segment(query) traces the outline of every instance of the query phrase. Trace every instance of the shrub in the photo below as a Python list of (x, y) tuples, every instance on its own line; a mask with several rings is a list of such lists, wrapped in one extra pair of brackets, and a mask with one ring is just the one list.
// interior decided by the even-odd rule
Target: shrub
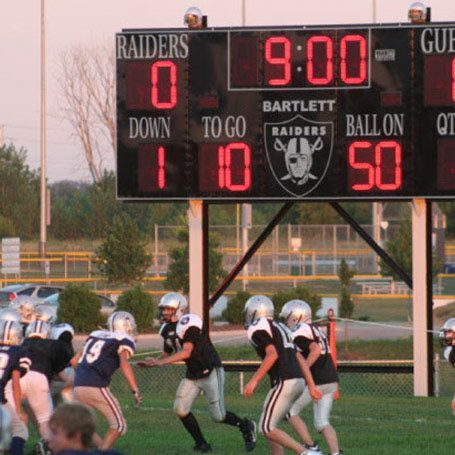
[(74, 285), (70, 284), (59, 294), (59, 299), (58, 320), (62, 322), (66, 322), (72, 325), (77, 332), (89, 332), (95, 329), (104, 322), (104, 318), (100, 312), (101, 308), (101, 303), (98, 297), (84, 285)]
[(233, 324), (243, 324), (243, 310), (246, 302), (251, 295), (248, 291), (238, 291), (234, 297), (228, 301), (227, 308), (223, 311), (222, 316), (224, 319)]
[(138, 285), (122, 293), (117, 302), (117, 311), (128, 311), (134, 316), (137, 324), (138, 331), (142, 333), (150, 331), (157, 311), (157, 304), (155, 300), (142, 286)]
[(5, 217), (0, 215), (0, 238), (8, 237), (12, 237), (15, 235), (15, 231), (14, 226), (11, 220)]
[(275, 312), (275, 316), (278, 316), (284, 304), (289, 301), (294, 299), (298, 299), (303, 300), (309, 304), (312, 310), (313, 319), (315, 319), (316, 312), (320, 309), (321, 305), (321, 297), (317, 294), (313, 293), (309, 288), (298, 286), (298, 287), (287, 289), (289, 290), (280, 290), (271, 296), (271, 298), (274, 304)]

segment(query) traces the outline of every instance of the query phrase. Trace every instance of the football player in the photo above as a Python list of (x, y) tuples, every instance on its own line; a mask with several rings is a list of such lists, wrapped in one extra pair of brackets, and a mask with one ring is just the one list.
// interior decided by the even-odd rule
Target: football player
[[(446, 360), (450, 362), (454, 368), (455, 366), (455, 318), (449, 318), (443, 325), (440, 330), (439, 335), (441, 346), (445, 348), (443, 354)], [(455, 394), (454, 394), (451, 405), (454, 416), (455, 414)]]
[[(339, 455), (344, 453), (339, 449), (337, 435), (329, 420), (334, 398), (338, 388), (338, 375), (330, 351), (329, 344), (325, 335), (321, 328), (312, 323), (312, 313), (310, 305), (306, 302), (296, 299), (288, 302), (284, 305), (279, 315), (292, 332), (294, 343), (297, 349), (305, 358), (310, 369), (315, 383), (322, 394), (322, 398), (313, 404), (314, 416), (314, 425), (317, 431), (321, 433), (327, 443), (330, 455)], [(305, 424), (299, 417), (300, 411), (312, 401), (309, 391), (305, 389), (304, 394), (292, 405), (288, 418), (289, 422), (305, 443), (317, 450)]]
[[(20, 421), (22, 425), (26, 425), (27, 417), (21, 410), (21, 394), (20, 377), (26, 374), (30, 367), (31, 361), (27, 354), (26, 350), (21, 346), (23, 339), (22, 328), (19, 322), (8, 320), (0, 320), (0, 355), (2, 362), (2, 374), (0, 377), (0, 403), (5, 406), (10, 416), (11, 430), (13, 430)], [(11, 448), (11, 454), (16, 455), (22, 455), (24, 452), (25, 438), (20, 437), (12, 437)], [(7, 397), (5, 392), (8, 384), (11, 388), (11, 395)], [(14, 431), (10, 432), (14, 436)]]
[(224, 371), (220, 358), (209, 337), (202, 329), (202, 321), (200, 317), (194, 314), (186, 314), (188, 306), (186, 298), (179, 293), (171, 292), (161, 298), (159, 305), (164, 323), (160, 331), (164, 344), (163, 351), (158, 358), (147, 358), (138, 363), (138, 367), (146, 367), (167, 365), (182, 361), (186, 362), (186, 377), (181, 381), (177, 391), (173, 409), (195, 442), (194, 451), (206, 453), (212, 451), (211, 445), (207, 442), (191, 409), (196, 398), (204, 391), (209, 403), (209, 410), (212, 420), (218, 423), (223, 423), (236, 427), (241, 431), (247, 451), (252, 451), (256, 443), (256, 425), (254, 421), (246, 418), (241, 419), (236, 414), (225, 410), (223, 390), (224, 386)]
[(292, 339), (292, 335), (285, 325), (274, 320), (274, 304), (268, 297), (261, 295), (254, 295), (247, 300), (244, 310), (244, 319), (248, 332), (248, 338), (262, 360), (261, 365), (244, 388), (244, 397), (252, 396), (258, 384), (265, 375), (269, 374), (272, 387), (265, 400), (259, 426), (261, 431), (267, 439), (273, 455), (283, 455), (283, 448), (287, 448), (300, 455), (319, 455), (320, 451), (314, 451), (304, 446), (278, 427), (279, 423), (288, 413), (296, 401), (304, 392), (306, 385), (312, 398), (317, 401), (322, 395), (315, 385), (308, 367), (302, 356), (296, 350)]
[(57, 407), (50, 421), (49, 447), (54, 455), (89, 455), (87, 454), (122, 455), (118, 452), (113, 450), (92, 452), (91, 446), (95, 429), (95, 417), (91, 409), (81, 403), (74, 402), (72, 403), (63, 403)]
[(108, 330), (96, 330), (91, 333), (85, 343), (83, 350), (77, 353), (70, 362), (75, 369), (74, 386), (74, 399), (98, 410), (104, 415), (110, 426), (103, 439), (94, 433), (94, 443), (99, 449), (106, 450), (111, 448), (118, 438), (126, 433), (127, 427), (125, 419), (119, 403), (110, 390), (109, 386), (112, 377), (116, 370), (120, 367), (132, 391), (136, 405), (139, 406), (142, 400), (134, 375), (128, 360), (135, 352), (136, 323), (133, 315), (125, 311), (115, 311), (108, 317), (107, 324)]
[[(39, 454), (48, 454), (46, 438), (49, 431), (49, 422), (53, 409), (50, 391), (50, 382), (55, 373), (60, 372), (70, 360), (71, 356), (65, 351), (53, 340), (48, 339), (51, 328), (49, 324), (43, 321), (35, 320), (26, 327), (26, 338), (23, 343), (31, 360), (29, 372), (20, 380), (22, 396), (27, 399), (28, 406), (31, 410), (30, 415), (33, 422), (37, 427), (39, 433), (42, 439), (37, 444), (34, 451)], [(28, 439), (28, 430), (24, 424), (21, 426), (13, 427), (13, 438), (16, 436), (23, 438), (24, 440)], [(11, 387), (8, 385), (6, 390), (7, 398), (12, 395)]]
[[(56, 374), (51, 382), (51, 393), (54, 406), (63, 400), (70, 401), (72, 400), (72, 391), (74, 383), (74, 368), (68, 363), (64, 369)], [(66, 350), (71, 359), (74, 355), (74, 349), (72, 343), (74, 335), (74, 329), (69, 323), (60, 323), (52, 326), (50, 334), (50, 338), (53, 340), (57, 340), (63, 350)]]

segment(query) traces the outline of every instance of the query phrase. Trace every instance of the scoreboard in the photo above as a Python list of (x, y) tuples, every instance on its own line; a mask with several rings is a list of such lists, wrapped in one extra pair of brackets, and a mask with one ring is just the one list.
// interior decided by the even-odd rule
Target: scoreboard
[(215, 201), (332, 200), (370, 200), (428, 198), (434, 199), (455, 198), (455, 23), (430, 23), (316, 27), (287, 27), (124, 30), (116, 36), (117, 84), (117, 195), (119, 199), (166, 201), (196, 199)]

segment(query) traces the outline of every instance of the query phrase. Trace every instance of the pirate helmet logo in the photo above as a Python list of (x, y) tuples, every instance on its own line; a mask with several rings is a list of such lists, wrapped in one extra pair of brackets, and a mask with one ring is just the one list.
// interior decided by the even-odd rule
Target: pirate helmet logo
[(331, 156), (333, 143), (333, 122), (319, 122), (311, 121), (297, 114), (297, 116), (284, 122), (276, 123), (265, 123), (265, 142), (268, 161), (273, 174), (278, 183), (289, 193), (295, 196), (303, 196), (312, 192), (321, 182), (328, 168)]

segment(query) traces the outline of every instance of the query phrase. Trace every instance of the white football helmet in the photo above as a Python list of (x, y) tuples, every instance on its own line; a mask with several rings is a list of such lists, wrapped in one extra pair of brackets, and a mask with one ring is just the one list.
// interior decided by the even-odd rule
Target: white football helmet
[(1, 310), (0, 311), (0, 320), (4, 320), (15, 321), (20, 323), (21, 321), (21, 315), (16, 311), (11, 308), (6, 307)]
[(0, 320), (0, 344), (12, 345), (16, 346), (22, 344), (23, 338), (23, 331), (20, 322), (9, 320)]
[(124, 333), (132, 337), (136, 335), (137, 328), (134, 316), (130, 313), (125, 311), (114, 311), (109, 317), (107, 321), (107, 326), (109, 331), (113, 332), (117, 332)]
[(36, 320), (40, 320), (48, 323), (52, 325), (53, 324), (57, 321), (57, 307), (53, 305), (43, 304), (38, 304), (35, 308), (35, 314)]
[(439, 334), (439, 339), (441, 343), (442, 346), (452, 346), (453, 344), (455, 332), (455, 318), (449, 318), (444, 324), (441, 328)]
[(293, 330), (297, 325), (303, 322), (306, 323), (311, 323), (312, 317), (312, 313), (310, 305), (306, 301), (295, 299), (288, 302), (283, 306), (279, 316), (285, 323), (289, 329)]
[(262, 295), (256, 295), (251, 297), (246, 301), (245, 306), (243, 311), (244, 323), (245, 327), (247, 327), (256, 319), (261, 317), (272, 318), (274, 317), (274, 305), (272, 301), (269, 297)]
[(203, 22), (203, 16), (202, 12), (199, 8), (192, 6), (187, 9), (184, 15), (184, 24), (188, 26), (190, 28), (202, 28)]
[(160, 300), (158, 307), (161, 311), (165, 308), (170, 308), (174, 310), (173, 314), (176, 321), (180, 320), (183, 315), (187, 313), (188, 307), (188, 303), (186, 299), (182, 294), (175, 292), (171, 292), (164, 295)]
[(418, 2), (418, 1), (411, 4), (408, 11), (408, 18), (411, 22), (412, 23), (425, 23), (427, 18), (427, 9), (425, 5), (421, 2)]
[(39, 300), (36, 299), (30, 296), (24, 295), (20, 295), (13, 300), (8, 307), (18, 312), (21, 316), (21, 323), (28, 324), (35, 320), (35, 308)]
[(55, 340), (59, 339), (62, 334), (66, 332), (70, 333), (72, 337), (73, 335), (74, 337), (74, 329), (70, 324), (66, 323), (60, 323), (53, 326), (52, 326), (50, 334), (50, 338)]
[(40, 338), (45, 339), (49, 337), (51, 328), (50, 324), (44, 321), (39, 320), (35, 320), (29, 324), (26, 328), (25, 334), (26, 338), (32, 337), (36, 337)]

